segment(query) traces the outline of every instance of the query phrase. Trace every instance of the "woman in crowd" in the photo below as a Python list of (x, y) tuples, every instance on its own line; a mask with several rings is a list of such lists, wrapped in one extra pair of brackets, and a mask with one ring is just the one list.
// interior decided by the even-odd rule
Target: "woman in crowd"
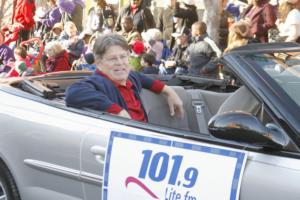
[(275, 7), (270, 4), (269, 5), (269, 0), (252, 0), (252, 4), (246, 9), (243, 18), (250, 26), (250, 32), (252, 37), (257, 39), (261, 42), (263, 43), (268, 42), (268, 30), (275, 27), (276, 16), (276, 12)]
[(47, 43), (45, 47), (45, 53), (47, 56), (48, 57), (46, 61), (46, 72), (65, 71), (70, 70), (71, 68), (71, 66), (69, 62), (69, 55), (68, 53), (62, 46), (58, 41), (53, 41), (48, 43)]
[(144, 41), (145, 45), (145, 46), (147, 49), (147, 53), (151, 53), (151, 52), (155, 54), (156, 56), (156, 61), (159, 62), (162, 57), (162, 56), (164, 45), (162, 41), (162, 34), (159, 29), (154, 28), (152, 29), (147, 30), (147, 32), (142, 33), (142, 37)]
[(228, 43), (227, 47), (224, 51), (224, 52), (228, 52), (233, 49), (244, 45), (248, 44), (250, 37), (250, 28), (248, 23), (241, 21), (234, 23), (230, 28), (228, 38)]
[(296, 42), (299, 40), (300, 32), (300, 0), (286, 0), (280, 5), (279, 9), (280, 17), (276, 22), (277, 26), (279, 30), (279, 34), (280, 38), (286, 42)]

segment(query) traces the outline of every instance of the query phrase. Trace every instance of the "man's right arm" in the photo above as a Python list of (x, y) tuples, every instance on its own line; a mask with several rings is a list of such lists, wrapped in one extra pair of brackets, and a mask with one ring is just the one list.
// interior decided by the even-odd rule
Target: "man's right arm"
[(83, 81), (75, 83), (68, 87), (66, 91), (66, 99), (65, 99), (67, 106), (69, 106), (79, 108), (88, 108), (101, 111), (106, 111), (114, 104), (103, 91), (99, 90), (97, 90), (90, 80), (86, 81)]

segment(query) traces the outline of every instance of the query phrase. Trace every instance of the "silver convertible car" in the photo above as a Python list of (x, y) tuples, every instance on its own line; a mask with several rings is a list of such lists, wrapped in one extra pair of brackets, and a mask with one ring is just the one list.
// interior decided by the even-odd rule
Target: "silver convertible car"
[(148, 123), (138, 122), (88, 108), (78, 109), (66, 106), (64, 99), (65, 89), (71, 84), (88, 76), (90, 72), (66, 72), (52, 73), (34, 77), (23, 77), (1, 80), (0, 89), (0, 200), (91, 200), (100, 199), (123, 200), (153, 199), (176, 200), (197, 200), (201, 199), (218, 200), (299, 200), (300, 196), (300, 45), (291, 43), (273, 44), (253, 44), (238, 48), (223, 56), (216, 64), (218, 73), (216, 77), (195, 77), (184, 75), (157, 77), (167, 84), (173, 87), (184, 103), (185, 116), (181, 118), (171, 117), (165, 98), (146, 90), (142, 91), (141, 100), (148, 116)]

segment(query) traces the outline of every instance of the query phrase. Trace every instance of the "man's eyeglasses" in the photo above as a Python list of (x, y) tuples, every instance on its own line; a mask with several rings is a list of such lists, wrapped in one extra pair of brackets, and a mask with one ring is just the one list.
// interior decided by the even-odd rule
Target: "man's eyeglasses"
[(106, 62), (108, 62), (112, 64), (116, 64), (120, 62), (120, 61), (125, 62), (123, 61), (128, 61), (128, 58), (129, 54), (127, 53), (125, 54), (123, 54), (119, 56), (115, 56), (111, 57), (103, 58)]

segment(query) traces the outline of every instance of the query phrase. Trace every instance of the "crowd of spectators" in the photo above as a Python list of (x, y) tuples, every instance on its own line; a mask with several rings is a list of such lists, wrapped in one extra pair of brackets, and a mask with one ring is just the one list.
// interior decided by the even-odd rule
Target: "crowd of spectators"
[[(36, 8), (34, 0), (14, 0), (14, 10), (12, 18), (12, 24), (1, 27), (0, 38), (0, 76), (5, 77), (32, 75), (57, 71), (74, 70), (88, 70), (95, 71), (96, 67), (93, 50), (95, 40), (101, 35), (111, 33), (117, 33), (124, 37), (129, 46), (129, 61), (132, 66), (132, 70), (139, 71), (146, 73), (167, 74), (182, 73), (200, 75), (215, 73), (214, 69), (216, 61), (223, 53), (227, 53), (232, 49), (249, 43), (258, 42), (264, 43), (277, 41), (298, 42), (300, 34), (300, 0), (281, 0), (274, 3), (269, 0), (223, 0), (222, 16), (220, 34), (220, 41), (216, 42), (208, 35), (205, 23), (198, 19), (197, 8), (194, 0), (164, 0), (164, 8), (160, 9), (153, 15), (154, 11), (142, 5), (142, 0), (132, 0), (117, 13), (115, 7), (104, 0), (94, 0), (94, 4), (88, 13), (85, 23), (83, 23), (83, 12), (85, 5), (84, 0), (47, 0), (49, 9), (45, 11), (44, 8)], [(37, 40), (30, 40), (37, 37)]]

